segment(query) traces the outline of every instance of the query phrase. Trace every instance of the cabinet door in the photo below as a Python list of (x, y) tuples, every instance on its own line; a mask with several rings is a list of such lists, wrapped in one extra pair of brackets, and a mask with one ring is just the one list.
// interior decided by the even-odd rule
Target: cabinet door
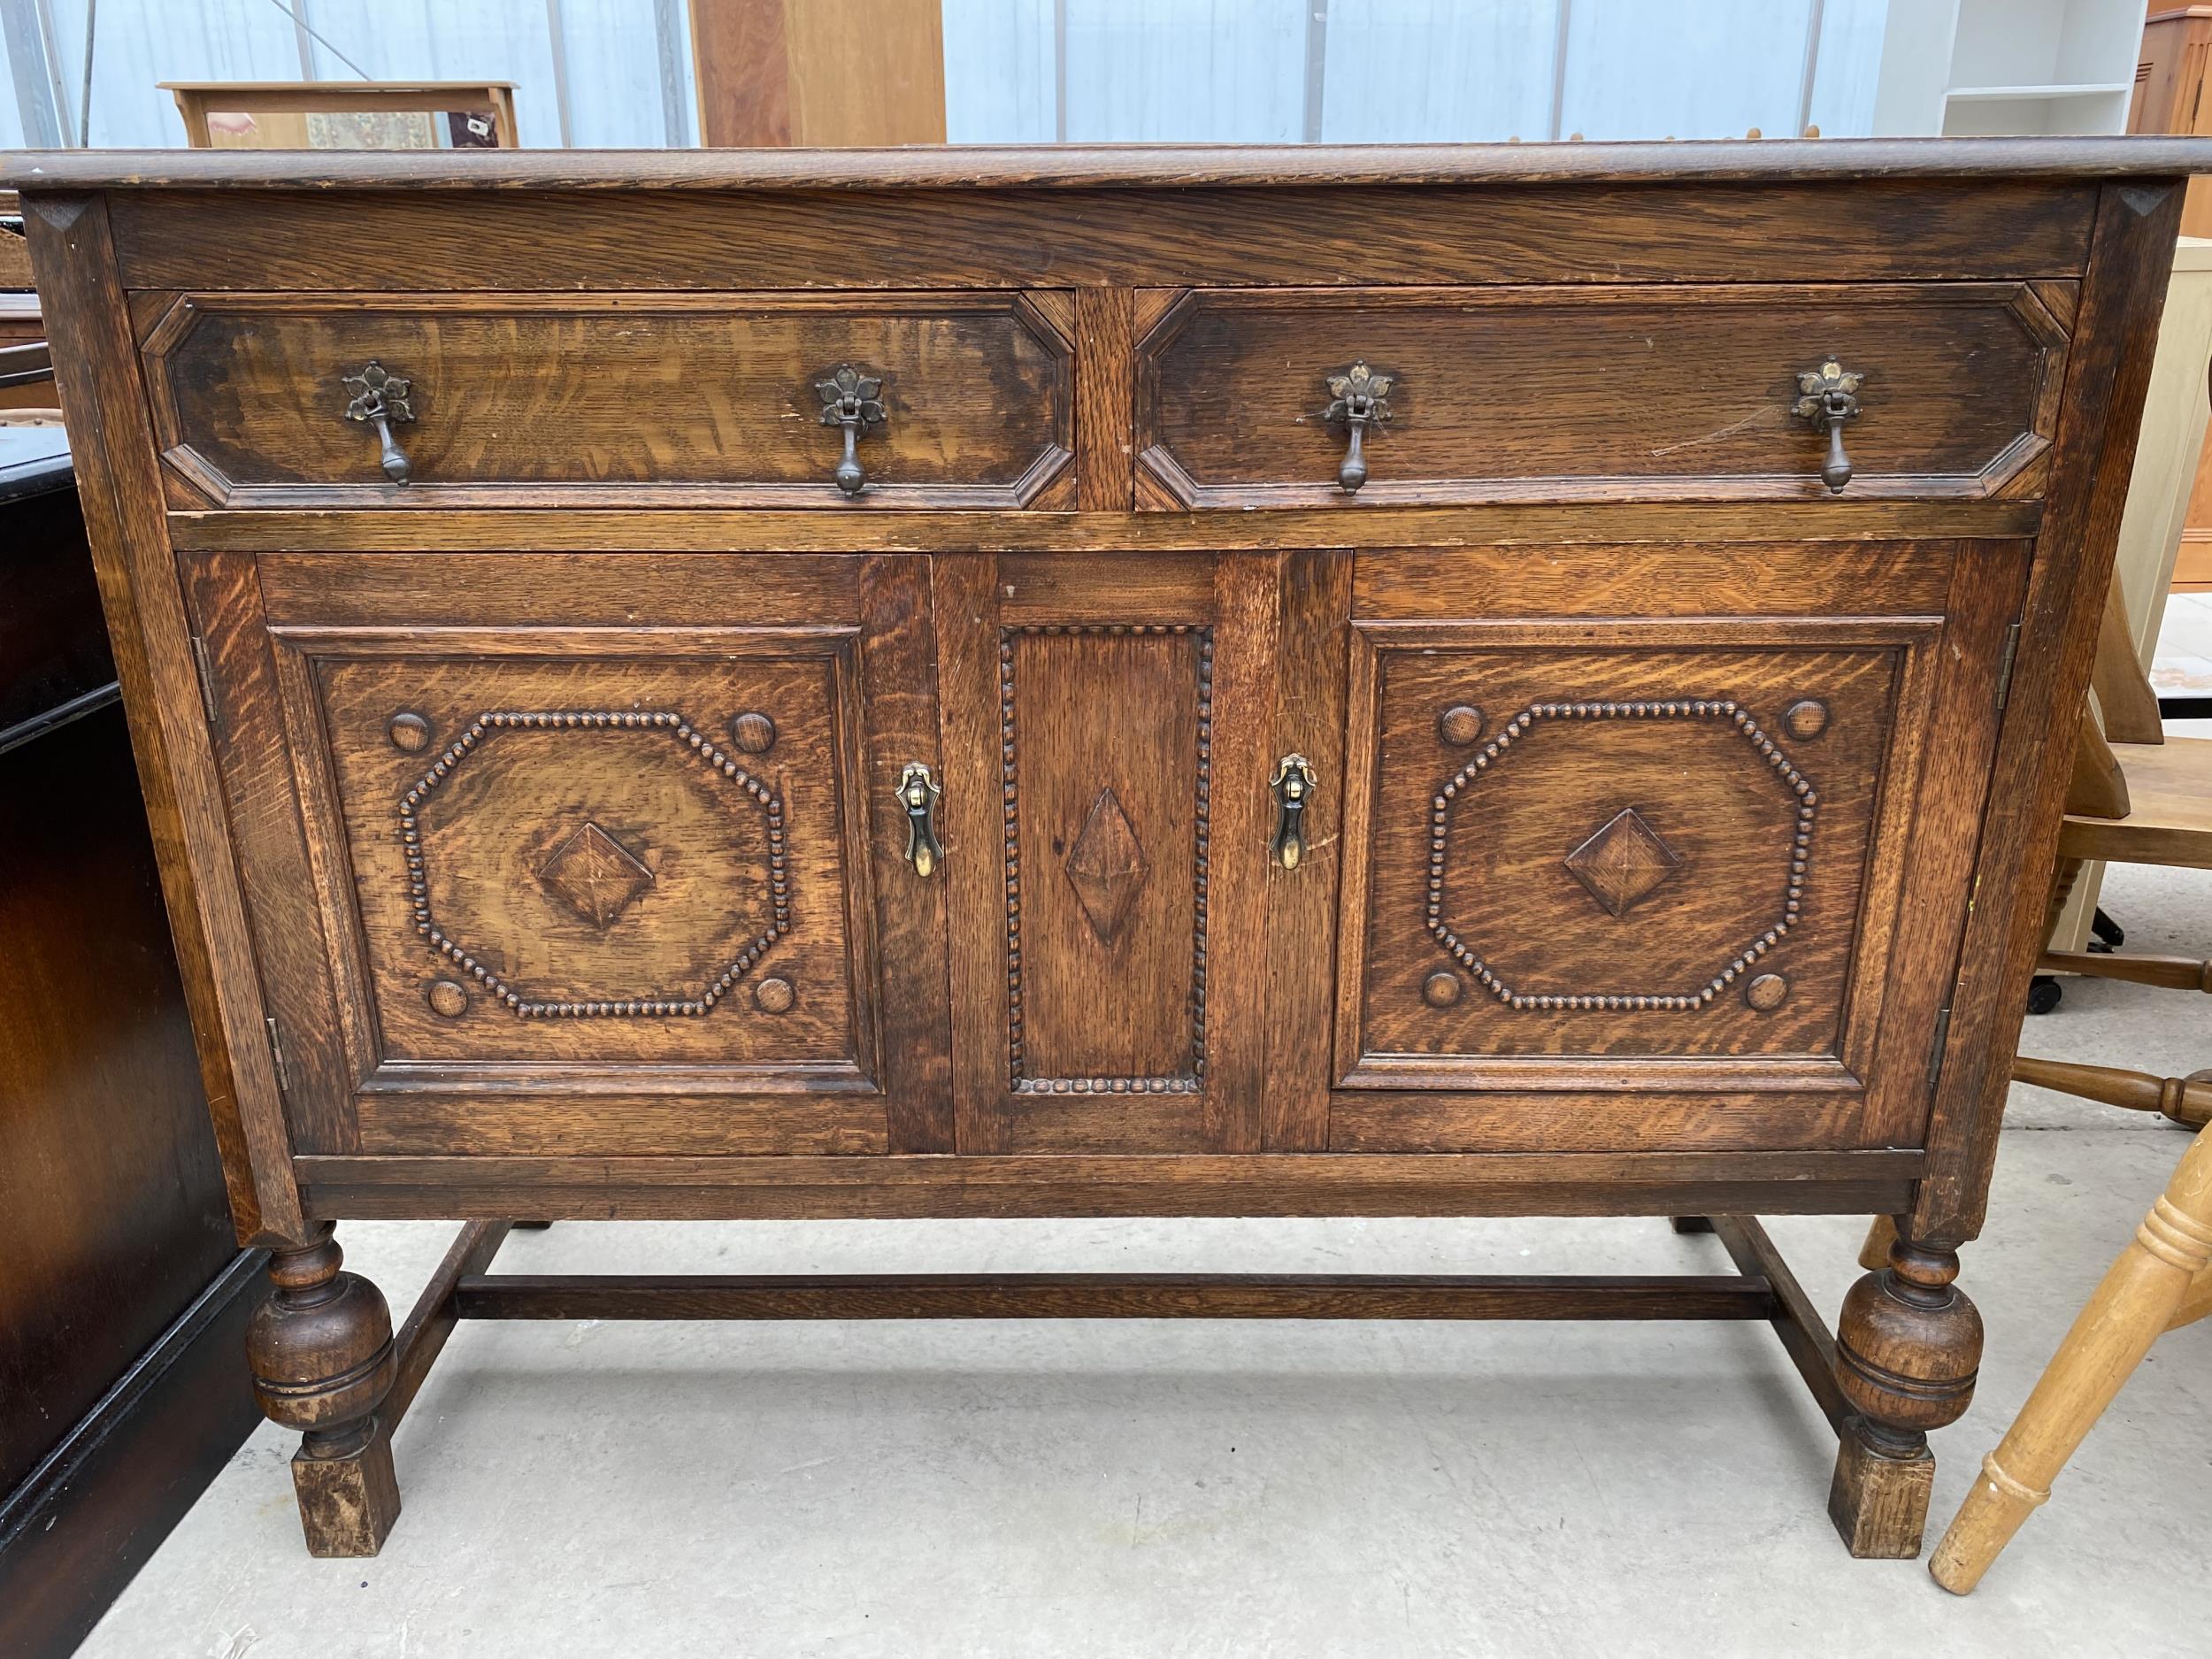
[(925, 565), (918, 559), (754, 556), (244, 555), (195, 556), (187, 574), (211, 669), (211, 708), (296, 1132), (301, 1148), (385, 1153), (868, 1152), (949, 1145), (941, 901), (902, 860), (906, 825), (892, 797), (902, 765), (935, 761)]
[[(1501, 616), (1479, 621), (1359, 616), (1353, 625), (1349, 817), (1333, 1144), (1373, 1146), (1860, 1145), (1907, 1139), (1925, 1097), (1926, 1046), (1947, 989), (1995, 711), (1995, 666), (2023, 560), (2011, 549), (1962, 558), (1950, 543), (1824, 548), (1473, 550), (1400, 587), (1401, 598), (1486, 591)], [(1720, 614), (1749, 600), (1769, 614)]]
[[(1284, 639), (1302, 640), (1301, 618), (1328, 603), (1326, 580), (1309, 584), (1310, 603), (1285, 605), (1284, 565), (1271, 554), (1154, 556), (964, 555), (936, 559), (936, 606), (944, 714), (959, 1148), (971, 1152), (1246, 1151), (1296, 1141), (1290, 1099), (1268, 1094), (1270, 980), (1288, 974), (1326, 996), (1327, 865), (1286, 872), (1271, 850), (1282, 697)], [(1274, 958), (1268, 910), (1277, 894), (1318, 902), (1317, 941), (1287, 968)], [(1332, 635), (1325, 620), (1310, 649), (1324, 657), (1333, 637), (1340, 660), (1321, 680), (1340, 683), (1341, 619)], [(1325, 1078), (1308, 1068), (1317, 1102)]]

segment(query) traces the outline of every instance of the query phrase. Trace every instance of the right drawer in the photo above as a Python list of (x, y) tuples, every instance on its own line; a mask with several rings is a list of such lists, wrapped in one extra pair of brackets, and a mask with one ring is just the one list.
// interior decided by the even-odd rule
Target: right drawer
[(1847, 497), (2035, 498), (2042, 489), (2078, 285), (2039, 282), (1368, 289), (1192, 290), (1168, 301), (1139, 347), (1137, 414), (1141, 504), (1166, 509), (1645, 499), (1805, 499), (1838, 492)]

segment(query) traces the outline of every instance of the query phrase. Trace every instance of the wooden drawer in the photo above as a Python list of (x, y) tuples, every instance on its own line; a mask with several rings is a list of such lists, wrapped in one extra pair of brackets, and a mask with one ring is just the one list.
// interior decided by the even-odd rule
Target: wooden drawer
[[(186, 506), (670, 504), (846, 508), (856, 506), (1013, 508), (1071, 501), (1071, 362), (1066, 295), (1004, 291), (960, 294), (461, 296), (188, 294), (142, 296), (142, 348), (173, 503)], [(835, 482), (844, 442), (822, 389), (843, 365), (881, 387), (855, 434), (857, 493)], [(406, 384), (387, 395), (391, 439), (404, 457), (405, 483), (388, 478), (373, 420), (348, 418), (369, 363)]]
[[(1801, 375), (1832, 360), (1863, 378), (1842, 434), (1852, 467), (1846, 497), (2033, 497), (2043, 488), (2076, 285), (2055, 282), (1194, 291), (1175, 299), (1139, 345), (1137, 433), (1140, 503), (1163, 509), (1546, 500), (1822, 497), (1827, 428), (1796, 413)], [(1352, 494), (1339, 482), (1350, 428), (1332, 412), (1332, 380), (1360, 362), (1389, 381), (1384, 414), (1363, 427), (1367, 480)]]

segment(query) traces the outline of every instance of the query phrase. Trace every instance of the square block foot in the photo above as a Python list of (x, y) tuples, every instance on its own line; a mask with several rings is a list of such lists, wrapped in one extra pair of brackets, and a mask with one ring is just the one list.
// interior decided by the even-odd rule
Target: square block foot
[(1829, 1500), (1829, 1515), (1854, 1558), (1913, 1559), (1919, 1555), (1933, 1485), (1934, 1459), (1924, 1447), (1912, 1456), (1899, 1458), (1869, 1448), (1854, 1425), (1842, 1433)]
[(376, 1556), (398, 1515), (401, 1506), (388, 1437), (377, 1433), (363, 1450), (349, 1457), (332, 1459), (310, 1458), (303, 1450), (295, 1455), (292, 1467), (301, 1519), (310, 1555), (332, 1559)]

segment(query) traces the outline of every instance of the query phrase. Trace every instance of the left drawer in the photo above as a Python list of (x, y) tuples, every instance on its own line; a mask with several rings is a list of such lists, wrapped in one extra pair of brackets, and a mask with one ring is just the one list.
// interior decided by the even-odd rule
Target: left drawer
[(1073, 481), (1071, 302), (1058, 291), (955, 293), (593, 295), (147, 294), (137, 297), (140, 338), (172, 503), (180, 507), (641, 504), (826, 508), (1023, 508), (1071, 504)]

